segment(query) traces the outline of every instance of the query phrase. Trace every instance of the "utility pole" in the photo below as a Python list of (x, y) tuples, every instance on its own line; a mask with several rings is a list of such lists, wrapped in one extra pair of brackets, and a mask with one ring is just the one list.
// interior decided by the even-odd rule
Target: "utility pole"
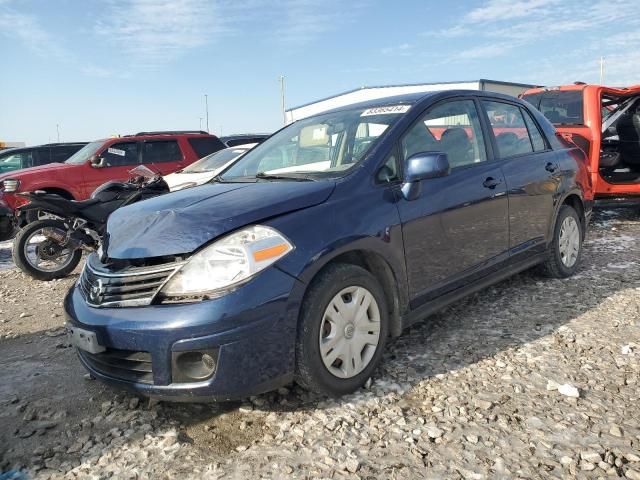
[(204, 93), (205, 103), (206, 122), (206, 130), (208, 134), (209, 132), (209, 121), (208, 102), (208, 95)]
[(283, 125), (286, 125), (287, 121), (286, 117), (285, 102), (285, 78), (282, 74), (280, 77), (281, 103), (281, 107), (283, 120)]
[(56, 124), (57, 136), (57, 142), (60, 143), (60, 135), (59, 124)]
[(600, 58), (600, 85), (604, 85), (605, 64), (605, 58), (606, 57), (602, 56)]

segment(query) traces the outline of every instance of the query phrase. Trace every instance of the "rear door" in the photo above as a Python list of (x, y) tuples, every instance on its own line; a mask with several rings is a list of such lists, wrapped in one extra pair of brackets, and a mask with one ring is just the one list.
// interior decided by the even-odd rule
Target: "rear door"
[(185, 166), (185, 159), (177, 140), (173, 139), (163, 139), (161, 140), (147, 140), (142, 142), (142, 163), (150, 168), (153, 172), (159, 172), (164, 175), (174, 172)]
[(502, 169), (506, 179), (509, 202), (509, 243), (511, 253), (516, 259), (544, 251), (553, 219), (554, 207), (561, 183), (561, 173), (557, 153), (551, 149), (539, 126), (529, 112), (518, 104), (494, 100), (482, 100), (482, 104), (493, 134), (494, 149), (501, 160)]
[(84, 172), (84, 184), (82, 189), (85, 198), (89, 197), (96, 188), (106, 182), (112, 180), (117, 180), (126, 181), (129, 177), (129, 171), (140, 163), (139, 141), (124, 141), (111, 144), (96, 155), (104, 160), (105, 166), (98, 168), (92, 167), (88, 161), (85, 165)]
[(405, 160), (415, 153), (430, 151), (442, 151), (447, 153), (452, 169), (448, 176), (423, 181), (421, 197), (410, 202), (401, 197), (398, 204), (402, 225), (412, 309), (483, 275), (508, 258), (508, 204), (504, 179), (498, 162), (494, 161), (486, 144), (478, 112), (477, 102), (470, 98), (445, 101), (428, 110), (401, 140), (401, 150)]

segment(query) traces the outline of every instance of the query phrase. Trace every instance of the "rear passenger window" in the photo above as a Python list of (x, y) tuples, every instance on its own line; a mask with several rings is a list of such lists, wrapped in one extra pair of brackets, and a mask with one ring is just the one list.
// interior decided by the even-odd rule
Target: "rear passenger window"
[(183, 156), (176, 140), (172, 140), (170, 141), (159, 141), (145, 142), (143, 152), (143, 163), (147, 164), (151, 163), (178, 162), (183, 160)]
[(112, 167), (119, 166), (133, 165), (138, 164), (138, 151), (136, 142), (129, 142), (125, 143), (117, 143), (110, 146), (104, 151), (102, 152), (101, 157), (104, 158), (108, 166)]
[(188, 141), (198, 157), (201, 158), (222, 149), (227, 147), (218, 138), (212, 137), (197, 137), (195, 138), (189, 138)]
[(416, 124), (406, 133), (401, 143), (405, 160), (416, 153), (440, 151), (447, 153), (448, 159), (452, 168), (463, 166), (486, 161), (486, 154), (484, 141), (475, 104), (472, 100), (455, 100), (438, 105), (432, 109)]
[(533, 147), (521, 109), (517, 106), (507, 103), (488, 101), (483, 101), (497, 144), (499, 156), (503, 158), (534, 152)]
[(533, 145), (534, 151), (543, 151), (547, 149), (546, 143), (539, 128), (531, 116), (526, 110), (522, 109), (527, 129)]

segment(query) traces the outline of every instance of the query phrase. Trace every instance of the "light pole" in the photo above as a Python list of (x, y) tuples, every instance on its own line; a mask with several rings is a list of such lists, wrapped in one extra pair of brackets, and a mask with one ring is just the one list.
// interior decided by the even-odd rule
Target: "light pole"
[(203, 118), (201, 117), (199, 117), (199, 131), (202, 131), (202, 122)]
[(60, 135), (59, 124), (56, 124), (57, 136), (57, 143), (60, 143)]
[(208, 95), (206, 94), (204, 94), (205, 101), (205, 105), (206, 123), (206, 130), (208, 134), (209, 132), (209, 121), (208, 102)]
[(287, 121), (286, 117), (285, 104), (285, 78), (282, 74), (280, 77), (281, 103), (281, 107), (283, 119), (283, 125), (286, 125)]

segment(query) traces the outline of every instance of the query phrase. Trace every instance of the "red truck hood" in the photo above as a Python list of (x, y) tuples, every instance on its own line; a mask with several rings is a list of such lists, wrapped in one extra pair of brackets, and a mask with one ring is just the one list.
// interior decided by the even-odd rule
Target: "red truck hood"
[(56, 163), (51, 163), (49, 164), (27, 168), (6, 173), (0, 176), (0, 181), (8, 178), (21, 180), (33, 176), (45, 175), (48, 177), (56, 177), (60, 175), (60, 172), (64, 172), (70, 169), (78, 168), (79, 165), (74, 164)]

